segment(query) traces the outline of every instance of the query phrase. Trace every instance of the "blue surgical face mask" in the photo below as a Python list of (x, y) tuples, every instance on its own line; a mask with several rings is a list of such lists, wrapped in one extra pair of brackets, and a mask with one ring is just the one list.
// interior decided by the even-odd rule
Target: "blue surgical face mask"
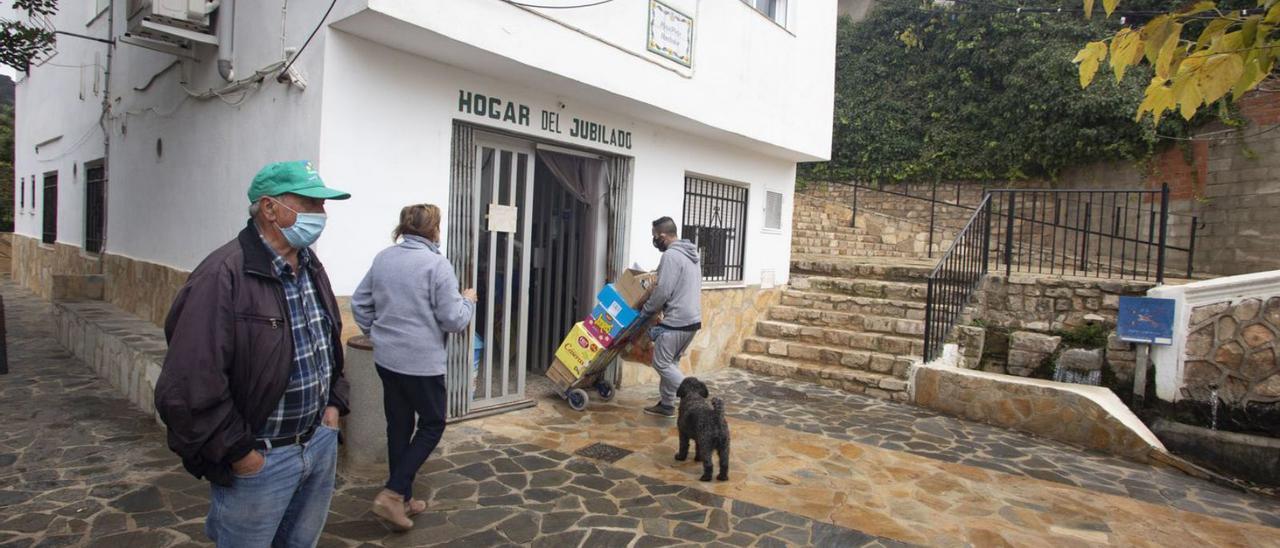
[(290, 208), (278, 200), (272, 199), (279, 205), (295, 213), (296, 217), (294, 224), (288, 227), (278, 227), (290, 245), (295, 249), (302, 249), (310, 246), (318, 240), (326, 225), (327, 215), (323, 213), (302, 213)]

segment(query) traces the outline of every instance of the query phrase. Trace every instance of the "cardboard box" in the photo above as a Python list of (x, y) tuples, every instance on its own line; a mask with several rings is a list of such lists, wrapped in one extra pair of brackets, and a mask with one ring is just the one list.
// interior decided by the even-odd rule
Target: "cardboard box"
[(579, 377), (566, 365), (558, 359), (554, 359), (547, 372), (547, 377), (561, 386), (568, 386), (574, 383)]
[(586, 330), (583, 322), (577, 322), (570, 330), (558, 348), (555, 354), (556, 359), (566, 366), (575, 378), (580, 377), (590, 363), (606, 348)]
[(590, 333), (607, 348), (612, 347), (616, 339), (621, 336), (624, 330), (635, 322), (639, 316), (639, 311), (631, 306), (617, 290), (615, 284), (607, 284), (597, 296), (597, 302), (591, 313), (583, 322)]
[(621, 297), (622, 301), (632, 308), (638, 310), (642, 307), (644, 303), (657, 284), (657, 273), (630, 269), (626, 269), (613, 285), (617, 294)]

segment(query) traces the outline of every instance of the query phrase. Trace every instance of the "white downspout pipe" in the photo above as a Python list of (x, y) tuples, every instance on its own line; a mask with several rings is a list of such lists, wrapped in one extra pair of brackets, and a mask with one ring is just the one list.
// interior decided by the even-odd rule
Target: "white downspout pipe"
[(218, 45), (217, 68), (219, 74), (225, 81), (230, 82), (235, 81), (234, 64), (234, 16), (235, 0), (222, 0), (217, 15), (217, 29)]

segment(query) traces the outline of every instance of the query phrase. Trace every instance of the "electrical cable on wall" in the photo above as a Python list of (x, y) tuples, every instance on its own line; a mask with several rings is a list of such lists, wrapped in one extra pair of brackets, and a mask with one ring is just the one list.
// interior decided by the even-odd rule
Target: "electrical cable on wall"
[(332, 0), (330, 5), (322, 17), (320, 21), (310, 34), (307, 39), (299, 49), (292, 57), (280, 72), (277, 80), (282, 82), (288, 79), (289, 71), (293, 64), (302, 54), (315, 36), (322, 27), (335, 6), (338, 0)]

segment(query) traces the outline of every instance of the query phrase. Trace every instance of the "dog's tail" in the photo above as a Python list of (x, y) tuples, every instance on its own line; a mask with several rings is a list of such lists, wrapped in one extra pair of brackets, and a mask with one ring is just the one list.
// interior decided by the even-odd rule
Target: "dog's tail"
[(711, 404), (713, 408), (715, 414), (719, 419), (724, 420), (724, 405), (722, 400), (718, 397), (711, 399)]

